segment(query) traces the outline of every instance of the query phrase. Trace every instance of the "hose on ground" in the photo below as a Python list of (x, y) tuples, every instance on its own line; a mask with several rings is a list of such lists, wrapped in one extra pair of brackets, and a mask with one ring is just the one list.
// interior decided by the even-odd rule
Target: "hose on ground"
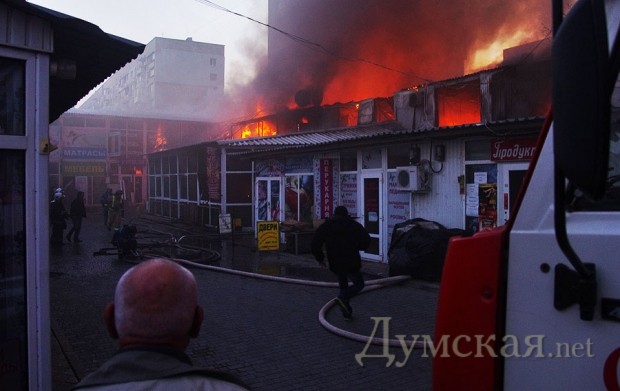
[[(320, 287), (338, 287), (338, 283), (334, 282), (311, 281), (291, 278), (267, 275), (256, 273), (230, 269), (216, 266), (202, 264), (179, 258), (170, 258), (171, 260), (191, 267), (242, 276), (272, 281)], [(323, 328), (336, 335), (349, 339), (367, 344), (369, 343), (375, 345), (398, 347), (402, 347), (402, 341), (393, 339), (373, 338), (367, 336), (351, 332), (337, 327), (328, 322), (325, 315), (336, 303), (334, 298), (323, 306), (319, 312), (319, 322)], [(410, 280), (411, 276), (394, 276), (380, 279), (366, 281), (366, 286), (360, 293), (360, 294)], [(424, 341), (417, 341), (408, 347), (410, 348), (421, 349), (425, 347)]]

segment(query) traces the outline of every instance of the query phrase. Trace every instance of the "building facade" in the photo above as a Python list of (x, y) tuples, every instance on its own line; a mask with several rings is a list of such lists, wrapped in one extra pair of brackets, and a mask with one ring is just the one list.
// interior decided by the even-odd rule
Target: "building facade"
[[(304, 122), (305, 132), (293, 124), (289, 133), (272, 136), (220, 140), (202, 160), (220, 160), (221, 185), (219, 197), (213, 186), (207, 189), (215, 197), (204, 201), (219, 204), (222, 213), (229, 214), (245, 228), (253, 231), (259, 221), (279, 221), (284, 229), (311, 231), (323, 220), (330, 217), (336, 205), (342, 205), (371, 232), (372, 246), (363, 254), (365, 259), (387, 262), (393, 226), (414, 217), (435, 221), (447, 227), (476, 231), (504, 224), (510, 218), (510, 211), (536, 146), (537, 137), (550, 100), (550, 88), (546, 87), (548, 61), (533, 66), (535, 74), (508, 66), (420, 86), (395, 93), (391, 99), (370, 99), (356, 103), (356, 125), (325, 128), (315, 124), (315, 130), (307, 130), (313, 121)], [(150, 171), (148, 176), (158, 181), (151, 193), (172, 195), (177, 190), (166, 189), (166, 179), (157, 180), (158, 173)], [(187, 155), (187, 151), (169, 150), (167, 158), (175, 165)], [(284, 113), (285, 118), (305, 120), (304, 109)], [(204, 182), (197, 179), (197, 194), (205, 194)], [(150, 156), (150, 165), (158, 163), (158, 156)], [(267, 118), (277, 124), (277, 113)], [(515, 84), (521, 87), (518, 95), (513, 93)], [(333, 112), (334, 107), (324, 107), (325, 112)], [(171, 197), (164, 202), (175, 203), (175, 198)], [(334, 117), (316, 115), (314, 119)], [(386, 114), (386, 100), (390, 105)]]
[(49, 170), (50, 190), (61, 186), (70, 199), (79, 191), (85, 192), (85, 202), (87, 206), (99, 205), (99, 196), (108, 188), (115, 190), (123, 190), (126, 205), (143, 208), (147, 198), (147, 154), (167, 149), (202, 143), (208, 139), (213, 130), (213, 124), (207, 122), (159, 118), (131, 117), (116, 115), (101, 115), (70, 111), (64, 114), (50, 125), (50, 141), (59, 148), (51, 153), (49, 159)]
[(143, 49), (142, 45), (110, 36), (88, 22), (19, 0), (0, 2), (0, 24), (3, 28), (0, 34), (0, 348), (0, 388), (10, 390), (43, 390), (52, 388), (51, 335), (49, 292), (49, 233), (48, 162), (49, 154), (57, 146), (50, 141), (48, 130), (49, 123), (74, 104), (88, 91), (125, 63), (138, 55)]
[(186, 41), (157, 37), (146, 45), (143, 54), (122, 68), (102, 84), (80, 107), (82, 111), (97, 113), (140, 117), (156, 115), (160, 117), (189, 119), (194, 120), (210, 120), (216, 111), (217, 106), (224, 94), (225, 57), (223, 45), (213, 44), (193, 41), (190, 37)]

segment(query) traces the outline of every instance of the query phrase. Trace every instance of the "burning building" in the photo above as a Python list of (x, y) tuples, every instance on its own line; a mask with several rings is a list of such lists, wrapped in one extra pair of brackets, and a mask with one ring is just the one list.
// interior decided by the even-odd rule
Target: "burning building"
[[(226, 130), (229, 140), (217, 141), (217, 153), (222, 163), (219, 198), (204, 201), (239, 220), (245, 229), (255, 230), (256, 221), (279, 220), (288, 229), (310, 232), (324, 218), (330, 217), (335, 205), (344, 205), (372, 233), (372, 247), (362, 255), (368, 260), (387, 261), (390, 238), (395, 225), (416, 217), (437, 221), (448, 227), (476, 230), (503, 224), (508, 219), (512, 203), (529, 162), (529, 157), (550, 101), (550, 55), (547, 24), (548, 11), (536, 3), (508, 4), (492, 0), (467, 2), (450, 1), (432, 4), (432, 9), (425, 9), (429, 2), (327, 1), (270, 1), (270, 24), (280, 29), (269, 33), (269, 59), (254, 83), (247, 85), (242, 94), (252, 118), (234, 123)], [(177, 204), (177, 200), (155, 197), (154, 202)], [(156, 166), (163, 157), (153, 155), (149, 164)], [(175, 150), (168, 150), (165, 159), (175, 159)]]

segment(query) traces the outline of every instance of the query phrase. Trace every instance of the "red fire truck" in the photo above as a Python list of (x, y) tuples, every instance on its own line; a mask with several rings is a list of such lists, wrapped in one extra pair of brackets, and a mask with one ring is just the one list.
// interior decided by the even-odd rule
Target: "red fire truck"
[(564, 17), (561, 1), (554, 5), (553, 82), (552, 110), (541, 134), (536, 156), (532, 161), (510, 222), (501, 228), (481, 232), (471, 237), (452, 239), (446, 255), (438, 306), (433, 359), (433, 390), (619, 390), (620, 344), (620, 81), (617, 76), (620, 65), (620, 0), (579, 0)]

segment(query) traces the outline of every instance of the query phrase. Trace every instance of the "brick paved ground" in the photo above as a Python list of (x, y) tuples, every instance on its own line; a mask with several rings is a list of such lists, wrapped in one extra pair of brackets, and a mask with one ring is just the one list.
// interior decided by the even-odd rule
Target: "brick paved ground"
[[(400, 348), (388, 348), (397, 360), (387, 368), (381, 345), (370, 348), (368, 353), (378, 357), (367, 357), (360, 366), (354, 356), (364, 350), (365, 344), (333, 334), (321, 326), (318, 316), (320, 309), (337, 294), (337, 289), (269, 281), (191, 267), (198, 281), (200, 300), (206, 314), (201, 336), (191, 342), (188, 352), (196, 364), (229, 371), (239, 376), (255, 390), (426, 390), (430, 389), (431, 359), (422, 357), (422, 350), (414, 351), (408, 360)], [(132, 265), (118, 260), (113, 256), (93, 256), (93, 252), (108, 245), (111, 235), (103, 226), (97, 213), (85, 221), (82, 243), (66, 245), (50, 255), (50, 271), (54, 390), (66, 390), (109, 358), (116, 349), (115, 342), (106, 335), (102, 320), (102, 307), (111, 299), (118, 277)], [(354, 322), (345, 322), (336, 307), (328, 312), (325, 318), (333, 325), (347, 331), (369, 335), (375, 324), (371, 317), (390, 317), (390, 337), (400, 334), (432, 334), (437, 296), (437, 289), (408, 280), (401, 284), (370, 291), (352, 300), (355, 317)], [(240, 264), (258, 270), (292, 270), (301, 275), (309, 275), (316, 280), (333, 281), (333, 276), (318, 267), (310, 257), (279, 253), (259, 254), (250, 247), (242, 246), (238, 237), (234, 251), (225, 242), (221, 253), (236, 259), (223, 259), (221, 264)], [(385, 272), (385, 265), (373, 265), (365, 267), (373, 274)]]

